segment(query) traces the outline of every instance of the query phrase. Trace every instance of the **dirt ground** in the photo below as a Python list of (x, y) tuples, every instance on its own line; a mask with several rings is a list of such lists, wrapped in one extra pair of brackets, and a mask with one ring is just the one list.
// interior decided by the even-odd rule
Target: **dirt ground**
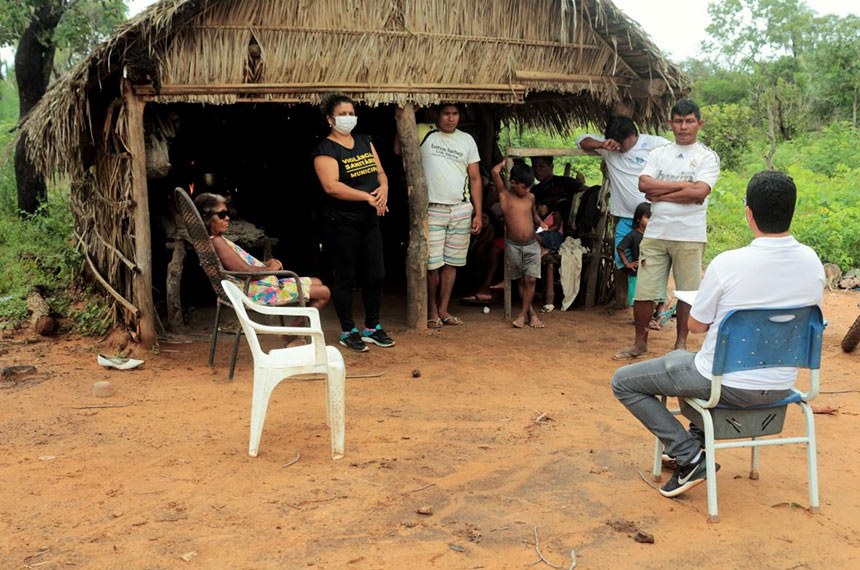
[[(35, 365), (36, 373), (2, 381), (0, 392), (0, 569), (355, 568), (517, 569), (551, 567), (540, 560), (535, 547), (536, 532), (544, 558), (559, 568), (570, 568), (572, 550), (579, 568), (856, 568), (860, 566), (860, 487), (854, 477), (860, 469), (860, 393), (860, 353), (842, 354), (838, 344), (857, 312), (858, 293), (827, 293), (823, 394), (815, 404), (838, 409), (834, 415), (817, 415), (822, 514), (809, 515), (804, 447), (764, 448), (760, 481), (748, 480), (748, 451), (726, 450), (719, 454), (720, 523), (707, 523), (704, 484), (675, 501), (663, 498), (639, 475), (648, 471), (654, 439), (613, 399), (608, 382), (616, 365), (609, 357), (633, 335), (629, 314), (607, 315), (604, 309), (548, 314), (545, 330), (513, 330), (496, 307), (486, 316), (479, 307), (457, 308), (466, 325), (425, 334), (405, 333), (402, 315), (387, 315), (397, 347), (345, 355), (349, 375), (385, 374), (347, 380), (346, 458), (331, 461), (321, 382), (284, 383), (273, 394), (258, 458), (247, 456), (252, 367), (244, 340), (234, 383), (227, 382), (228, 341), (219, 344), (215, 368), (207, 368), (204, 314), (193, 342), (163, 343), (159, 354), (137, 352), (146, 364), (133, 371), (104, 370), (96, 364), (96, 354), (110, 349), (96, 340), (63, 337), (32, 342), (23, 332), (0, 340), (0, 365)], [(675, 324), (651, 335), (653, 354), (670, 350)], [(116, 395), (102, 400), (90, 395), (94, 381), (111, 380)], [(332, 309), (325, 310), (328, 339), (336, 338)], [(800, 413), (791, 411), (786, 430), (800, 429)], [(653, 535), (654, 545), (634, 541), (638, 530)]]

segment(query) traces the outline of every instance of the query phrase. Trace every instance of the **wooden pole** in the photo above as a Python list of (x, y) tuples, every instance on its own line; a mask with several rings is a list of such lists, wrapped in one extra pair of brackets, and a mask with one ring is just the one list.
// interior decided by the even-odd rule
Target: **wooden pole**
[(601, 210), (601, 215), (595, 231), (592, 245), (591, 258), (588, 269), (587, 278), (585, 304), (585, 308), (590, 308), (595, 306), (597, 298), (597, 293), (598, 275), (601, 263), (609, 208), (606, 202), (606, 197), (609, 190), (609, 179), (604, 162), (601, 167), (603, 174), (603, 182), (599, 192), (598, 203)]
[(428, 192), (420, 150), (413, 103), (407, 103), (396, 115), (397, 129), (402, 151), (402, 155), (407, 181), (409, 204), (409, 240), (406, 263), (407, 289), (407, 309), (406, 314), (407, 324), (411, 329), (426, 330), (427, 322), (427, 266), (429, 251), (428, 204)]
[(178, 237), (171, 244), (167, 244), (172, 248), (172, 254), (171, 261), (168, 263), (166, 285), (167, 317), (170, 330), (175, 331), (181, 330), (183, 326), (183, 312), (181, 302), (181, 281), (186, 253), (185, 241)]
[(139, 337), (142, 347), (148, 350), (157, 346), (156, 317), (152, 293), (152, 247), (146, 171), (145, 136), (143, 120), (145, 103), (134, 95), (132, 86), (128, 81), (122, 80), (122, 89), (127, 118), (128, 134), (127, 143), (131, 157), (132, 198), (134, 202), (134, 228), (135, 262), (140, 271), (134, 272), (134, 292), (133, 296), (140, 311), (138, 322)]

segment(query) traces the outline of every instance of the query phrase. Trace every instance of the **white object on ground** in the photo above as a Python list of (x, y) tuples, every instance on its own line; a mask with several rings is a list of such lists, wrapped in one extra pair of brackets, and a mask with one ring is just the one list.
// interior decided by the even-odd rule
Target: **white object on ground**
[(110, 357), (100, 354), (97, 357), (98, 364), (106, 368), (113, 368), (121, 370), (129, 370), (138, 367), (144, 363), (144, 361), (139, 359), (115, 357)]
[(489, 314), (490, 312), (490, 308), (488, 306), (484, 306), (483, 309), (483, 313), (485, 314)]
[(93, 388), (93, 396), (98, 397), (108, 397), (113, 395), (114, 391), (113, 387), (109, 381), (99, 381), (94, 383)]

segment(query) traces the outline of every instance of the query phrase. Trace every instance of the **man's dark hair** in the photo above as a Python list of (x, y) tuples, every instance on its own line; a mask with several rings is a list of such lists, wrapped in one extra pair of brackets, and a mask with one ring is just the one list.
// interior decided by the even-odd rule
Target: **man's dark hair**
[(510, 178), (511, 182), (517, 182), (522, 184), (529, 188), (531, 188), (534, 184), (535, 178), (532, 169), (524, 163), (516, 163), (511, 167)]
[(606, 139), (612, 139), (618, 142), (622, 141), (633, 135), (638, 135), (638, 131), (634, 122), (629, 117), (619, 116), (611, 118), (605, 129), (604, 135)]
[(783, 233), (789, 230), (795, 209), (797, 193), (796, 185), (791, 177), (782, 172), (774, 170), (768, 170), (756, 173), (748, 183), (746, 194), (746, 204), (750, 209), (757, 226), (761, 232), (768, 234), (776, 234)]
[(651, 217), (651, 203), (647, 202), (641, 202), (635, 209), (632, 221), (632, 227), (635, 229), (643, 217)]
[(442, 113), (443, 110), (447, 107), (453, 107), (457, 110), (459, 114), (463, 115), (463, 110), (459, 104), (450, 102), (448, 103), (443, 103), (438, 105), (434, 107), (434, 110), (437, 115)]
[(324, 115), (328, 116), (332, 116), (335, 108), (342, 103), (347, 103), (355, 105), (354, 101), (343, 93), (331, 93), (323, 99), (320, 105), (320, 108)]
[(534, 166), (535, 161), (542, 161), (548, 165), (552, 167), (554, 160), (552, 156), (536, 156), (531, 158), (532, 165)]
[(671, 110), (670, 118), (677, 116), (682, 117), (694, 114), (697, 120), (701, 120), (701, 112), (698, 106), (694, 101), (687, 99), (683, 99), (678, 101), (677, 101)]

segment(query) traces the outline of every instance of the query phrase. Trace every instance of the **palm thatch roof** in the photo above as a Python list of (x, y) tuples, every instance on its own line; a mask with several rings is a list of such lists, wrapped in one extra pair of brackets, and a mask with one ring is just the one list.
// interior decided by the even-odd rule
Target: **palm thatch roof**
[(340, 90), (370, 105), (411, 101), (420, 105), (451, 101), (495, 104), (501, 118), (560, 129), (590, 121), (601, 123), (618, 101), (632, 102), (633, 119), (651, 127), (664, 120), (674, 98), (688, 89), (688, 80), (675, 65), (666, 60), (641, 27), (622, 13), (610, 0), (374, 0), (358, 2), (354, 0), (160, 0), (122, 26), (69, 73), (57, 82), (21, 125), (31, 157), (45, 174), (63, 172), (80, 176), (85, 146), (96, 147), (105, 130), (108, 99), (103, 96), (120, 74), (145, 85), (136, 92), (148, 101), (229, 104), (244, 101), (317, 102), (327, 91)]

